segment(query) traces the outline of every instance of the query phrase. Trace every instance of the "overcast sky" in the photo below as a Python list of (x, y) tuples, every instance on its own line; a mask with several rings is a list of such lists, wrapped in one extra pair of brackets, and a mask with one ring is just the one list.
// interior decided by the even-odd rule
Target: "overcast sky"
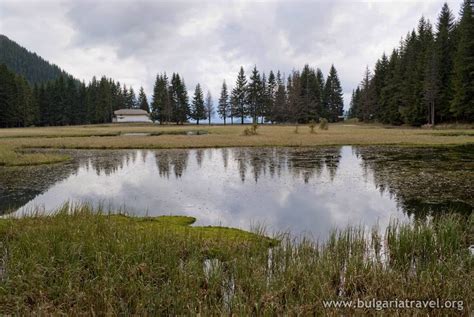
[[(23, 46), (62, 68), (81, 80), (89, 81), (94, 75), (98, 77), (105, 75), (128, 85), (132, 85), (136, 91), (143, 86), (150, 97), (156, 73), (165, 71), (169, 73), (178, 72), (184, 76), (189, 92), (199, 81), (205, 89), (209, 88), (216, 102), (223, 79), (232, 86), (241, 64), (248, 73), (255, 63), (259, 69), (266, 72), (278, 69), (287, 74), (293, 69), (300, 69), (307, 63), (314, 67), (320, 67), (326, 76), (332, 62), (336, 66), (344, 89), (346, 109), (349, 103), (351, 92), (361, 80), (366, 65), (372, 66), (384, 51), (390, 53), (404, 35), (416, 25), (422, 14), (434, 24), (444, 1), (433, 0), (415, 1), (227, 1), (220, 0), (206, 1), (91, 1), (85, 0), (49, 1), (0, 0), (0, 32)], [(448, 1), (456, 17), (462, 0)]]

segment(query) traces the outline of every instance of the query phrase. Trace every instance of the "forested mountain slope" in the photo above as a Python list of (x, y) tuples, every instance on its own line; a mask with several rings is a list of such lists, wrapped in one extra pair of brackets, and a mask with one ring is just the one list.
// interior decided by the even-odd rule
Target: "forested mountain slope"
[(68, 75), (56, 65), (50, 63), (39, 56), (35, 53), (29, 51), (4, 35), (0, 35), (0, 64), (4, 64), (13, 72), (24, 77), (29, 82), (32, 84), (45, 82), (57, 79), (62, 75)]

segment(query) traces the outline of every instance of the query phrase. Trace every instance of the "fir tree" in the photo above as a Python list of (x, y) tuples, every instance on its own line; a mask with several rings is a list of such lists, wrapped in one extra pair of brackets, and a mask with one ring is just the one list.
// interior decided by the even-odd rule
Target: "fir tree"
[(241, 66), (236, 82), (234, 89), (232, 91), (231, 101), (232, 109), (232, 116), (240, 117), (241, 121), (241, 124), (244, 124), (244, 120), (247, 114), (247, 99), (246, 95), (247, 89), (247, 81), (243, 67)]
[(206, 96), (205, 103), (205, 110), (209, 125), (211, 125), (211, 119), (215, 112), (212, 97), (210, 91), (208, 91)]
[(437, 79), (438, 89), (436, 98), (437, 102), (437, 120), (442, 121), (449, 120), (451, 119), (450, 106), (450, 102), (453, 96), (452, 86), (453, 76), (453, 60), (455, 51), (454, 30), (455, 23), (453, 14), (446, 3), (442, 6), (442, 9), (438, 19), (437, 27), (435, 51), (436, 55), (432, 56), (430, 62), (438, 69)]
[(453, 82), (454, 94), (450, 109), (456, 119), (469, 122), (474, 121), (474, 16), (473, 9), (469, 0), (464, 0), (461, 12), (461, 18), (457, 29), (458, 35), (458, 43), (457, 50), (454, 61), (454, 75)]
[(274, 75), (273, 71), (270, 71), (267, 84), (266, 83), (265, 95), (264, 112), (265, 120), (273, 123), (275, 120), (275, 102), (277, 87), (277, 83), (275, 75)]
[(338, 116), (343, 115), (343, 99), (342, 88), (337, 73), (336, 68), (332, 65), (326, 82), (324, 94), (324, 102), (326, 113), (328, 114), (328, 118), (327, 118), (330, 122), (334, 122), (338, 121)]
[(147, 98), (145, 93), (143, 87), (141, 87), (139, 92), (138, 101), (138, 105), (139, 109), (141, 109), (147, 112), (149, 112), (149, 106)]
[(173, 73), (171, 81), (171, 85), (169, 89), (170, 95), (170, 100), (172, 115), (172, 119), (178, 124), (182, 124), (187, 122), (190, 112), (186, 87), (184, 82), (181, 78), (179, 74)]
[(226, 122), (226, 118), (230, 115), (230, 108), (229, 97), (226, 82), (224, 81), (223, 83), (219, 100), (218, 109), (217, 111), (219, 115), (219, 117), (223, 119), (224, 123), (225, 126)]
[(165, 122), (170, 122), (172, 115), (172, 111), (169, 93), (169, 85), (167, 76), (164, 74), (162, 75), (157, 75), (154, 87), (153, 94), (153, 100), (151, 105), (152, 113), (152, 120), (158, 120), (162, 124)]
[(287, 96), (286, 92), (285, 85), (281, 77), (280, 71), (278, 71), (276, 77), (277, 88), (275, 95), (275, 101), (273, 113), (273, 117), (274, 121), (279, 122), (288, 122), (287, 112), (288, 114), (287, 107)]
[(245, 111), (252, 119), (254, 123), (258, 123), (258, 118), (260, 114), (262, 106), (263, 96), (263, 90), (262, 81), (259, 73), (256, 66), (253, 67), (252, 73), (250, 77), (250, 81), (247, 86), (247, 111)]
[(191, 118), (195, 120), (198, 125), (200, 120), (203, 120), (207, 118), (206, 115), (204, 100), (203, 93), (199, 83), (196, 86), (192, 103), (191, 114)]

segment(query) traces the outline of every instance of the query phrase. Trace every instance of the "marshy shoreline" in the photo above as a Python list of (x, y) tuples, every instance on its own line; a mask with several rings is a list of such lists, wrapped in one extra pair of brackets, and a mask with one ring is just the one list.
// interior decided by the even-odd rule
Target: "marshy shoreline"
[[(462, 302), (462, 309), (416, 309), (407, 313), (438, 315), (454, 314), (469, 315), (473, 302), (472, 287), (474, 283), (472, 272), (474, 258), (469, 249), (473, 242), (474, 216), (470, 213), (459, 213), (448, 209), (404, 222), (393, 221), (385, 230), (368, 231), (363, 227), (351, 226), (334, 229), (325, 241), (318, 241), (289, 233), (268, 238), (263, 229), (251, 232), (231, 228), (190, 226), (197, 219), (183, 216), (145, 217), (132, 217), (109, 212), (87, 204), (66, 205), (50, 214), (31, 214), (16, 218), (4, 216), (0, 219), (0, 312), (6, 314), (127, 314), (172, 315), (195, 314), (211, 315), (352, 314), (377, 314), (375, 309), (326, 308), (323, 300), (361, 301), (402, 299), (417, 300), (449, 300)], [(314, 133), (302, 125), (296, 134), (293, 126), (262, 126), (256, 135), (242, 136), (242, 126), (220, 126), (202, 127), (208, 134), (186, 135), (181, 131), (194, 130), (188, 126), (172, 128), (142, 125), (66, 127), (1, 130), (0, 135), (0, 161), (3, 169), (18, 168), (30, 165), (67, 162), (74, 158), (67, 152), (79, 149), (101, 150), (138, 149), (142, 150), (235, 147), (312, 148), (348, 144), (366, 146), (359, 154), (367, 160), (367, 166), (381, 171), (379, 180), (390, 179), (397, 190), (403, 190), (414, 176), (409, 172), (421, 166), (409, 163), (402, 169), (404, 178), (394, 178), (393, 173), (401, 169), (390, 161), (406, 154), (394, 152), (381, 161), (371, 156), (370, 146), (387, 147), (392, 146), (434, 148), (438, 150), (422, 155), (438, 160), (453, 158), (459, 161), (448, 169), (454, 178), (459, 167), (469, 163), (473, 143), (471, 130), (386, 129), (382, 126), (333, 124), (327, 130)], [(465, 147), (468, 154), (444, 152), (443, 148), (460, 149)], [(416, 160), (417, 153), (412, 153), (409, 160)], [(394, 310), (384, 310), (390, 313), (401, 313)], [(171, 133), (160, 132), (170, 128)]]
[[(0, 239), (2, 246), (0, 309), (1, 313), (40, 314), (87, 314), (93, 311), (100, 314), (218, 314), (257, 315), (280, 314), (323, 314), (331, 311), (323, 306), (323, 300), (347, 300), (434, 299), (459, 301), (463, 303), (463, 310), (446, 310), (420, 309), (417, 313), (436, 315), (455, 314), (468, 314), (473, 300), (471, 289), (474, 282), (472, 272), (473, 257), (468, 248), (473, 239), (474, 216), (444, 215), (430, 220), (407, 223), (392, 222), (382, 236), (376, 229), (369, 232), (357, 226), (333, 231), (325, 243), (302, 238), (297, 241), (284, 234), (274, 238), (267, 238), (262, 231), (254, 233), (224, 227), (188, 227), (196, 220), (190, 217), (167, 216), (152, 218), (139, 218), (105, 213), (86, 204), (71, 206), (66, 205), (49, 216), (33, 214), (16, 219), (7, 217), (0, 219)], [(334, 309), (332, 313), (375, 313), (370, 310)]]

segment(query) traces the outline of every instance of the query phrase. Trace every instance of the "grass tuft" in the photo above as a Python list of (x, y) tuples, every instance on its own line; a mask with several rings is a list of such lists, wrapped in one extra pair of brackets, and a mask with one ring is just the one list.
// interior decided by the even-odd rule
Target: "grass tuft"
[[(420, 299), (463, 300), (464, 313), (469, 312), (474, 281), (472, 270), (473, 258), (467, 249), (472, 240), (473, 215), (468, 219), (450, 215), (432, 221), (409, 224), (392, 222), (384, 235), (375, 230), (368, 232), (362, 228), (352, 227), (333, 232), (324, 243), (302, 238), (295, 242), (289, 235), (283, 236), (280, 243), (266, 237), (236, 229), (215, 227), (189, 227), (196, 220), (191, 217), (170, 216), (151, 218), (138, 218), (106, 213), (86, 205), (66, 206), (49, 216), (30, 215), (19, 219), (7, 218), (0, 219), (0, 310), (3, 314), (78, 315), (93, 313), (103, 315), (186, 315), (199, 313), (205, 315), (321, 315), (330, 313), (329, 309), (323, 307), (322, 300)], [(426, 315), (446, 315), (454, 311), (423, 308), (411, 313)], [(332, 311), (337, 314), (354, 314), (352, 308)]]
[(0, 166), (22, 166), (35, 165), (57, 163), (66, 161), (70, 159), (70, 157), (65, 155), (54, 154), (48, 153), (23, 153), (16, 150), (13, 147), (9, 146), (0, 145)]

